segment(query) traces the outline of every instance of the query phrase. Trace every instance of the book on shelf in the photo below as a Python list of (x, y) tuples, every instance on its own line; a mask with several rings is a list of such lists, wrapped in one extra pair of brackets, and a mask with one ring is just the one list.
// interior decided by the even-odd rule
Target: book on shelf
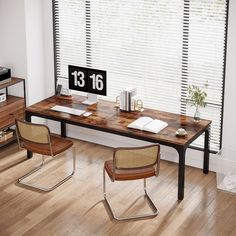
[(6, 83), (10, 82), (11, 80), (11, 70), (7, 68), (3, 67), (0, 66), (0, 85)]
[(165, 122), (157, 119), (153, 119), (150, 117), (148, 117), (144, 116), (146, 117), (141, 117), (136, 120), (128, 125), (127, 127), (130, 128), (137, 129), (154, 133), (158, 133), (159, 132), (163, 129), (168, 126), (168, 123)]
[(9, 130), (5, 131), (0, 131), (0, 143), (3, 142), (4, 142), (13, 137), (13, 131), (12, 130)]

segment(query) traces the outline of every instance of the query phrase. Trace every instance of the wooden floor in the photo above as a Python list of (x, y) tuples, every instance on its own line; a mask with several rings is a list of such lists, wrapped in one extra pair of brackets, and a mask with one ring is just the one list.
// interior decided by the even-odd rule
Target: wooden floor
[[(27, 160), (25, 151), (19, 151), (16, 144), (0, 150), (0, 236), (11, 235), (17, 236), (22, 235), (32, 236), (43, 235), (57, 236), (64, 235), (75, 236), (98, 235), (140, 235), (144, 236), (149, 235), (222, 235), (236, 235), (236, 196), (216, 189), (216, 180), (215, 173), (204, 174), (198, 169), (187, 167), (186, 172), (185, 199), (179, 203), (177, 199), (177, 164), (161, 161), (160, 176), (149, 179), (147, 183), (150, 195), (159, 209), (159, 215), (152, 219), (124, 222), (116, 222), (111, 219), (103, 203), (102, 184), (102, 171), (104, 161), (112, 158), (112, 149), (98, 145), (80, 141), (74, 141), (77, 148), (77, 170), (74, 177), (53, 191), (48, 193), (38, 192), (23, 188), (15, 184), (18, 178), (40, 163), (40, 156), (35, 155), (32, 159)], [(149, 211), (142, 196), (142, 181), (124, 182), (111, 183), (107, 177), (109, 196), (117, 214), (137, 213), (141, 210)], [(69, 171), (71, 164), (71, 153), (67, 152), (65, 156), (51, 162), (46, 166), (46, 171), (35, 174), (34, 178), (28, 181), (44, 184), (52, 184), (54, 180), (64, 176), (65, 170)], [(46, 172), (51, 174), (46, 176)]]

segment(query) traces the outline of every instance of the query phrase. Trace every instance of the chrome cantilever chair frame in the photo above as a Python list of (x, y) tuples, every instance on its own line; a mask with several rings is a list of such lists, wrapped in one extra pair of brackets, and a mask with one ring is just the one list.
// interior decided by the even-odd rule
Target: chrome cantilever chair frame
[[(119, 221), (136, 219), (140, 219), (149, 218), (157, 216), (159, 212), (157, 208), (149, 195), (147, 191), (147, 189), (146, 178), (143, 178), (143, 183), (144, 197), (147, 199), (148, 203), (149, 206), (152, 211), (152, 213), (148, 213), (139, 215), (123, 216), (117, 216), (111, 206), (108, 199), (107, 200), (106, 183), (106, 173), (105, 166), (104, 164), (103, 173), (103, 193), (105, 202), (113, 218), (114, 219)], [(113, 156), (113, 160), (114, 162), (115, 158), (116, 151), (123, 149), (125, 150), (129, 150), (147, 148), (154, 146), (158, 146), (157, 159), (156, 163), (155, 164), (155, 175), (153, 176), (158, 176), (159, 172), (160, 160), (160, 148), (159, 144), (154, 144), (156, 145), (145, 146), (147, 147), (131, 148), (119, 148), (115, 149)], [(115, 177), (113, 176), (112, 178), (108, 175), (113, 183), (115, 181)], [(115, 173), (115, 166), (114, 164), (113, 173)]]
[[(54, 190), (56, 188), (61, 185), (72, 177), (75, 172), (76, 168), (76, 149), (74, 146), (71, 147), (73, 150), (73, 168), (71, 173), (61, 180), (52, 186), (47, 188), (33, 184), (31, 184), (23, 180), (30, 176), (34, 173), (40, 170), (44, 165), (45, 161), (45, 156), (47, 155), (42, 155), (42, 161), (40, 165), (35, 168), (18, 179), (18, 183), (24, 186), (26, 186), (35, 189), (47, 192)], [(51, 136), (50, 131), (46, 125), (36, 124), (31, 123), (29, 122), (25, 122), (18, 120), (16, 120), (16, 132), (17, 140), (19, 148), (28, 150), (26, 148), (22, 147), (21, 142), (21, 136), (19, 130), (17, 121), (18, 122), (22, 122), (26, 124), (41, 127), (39, 126), (46, 128), (48, 131), (47, 138), (50, 151), (50, 156), (54, 158), (60, 155), (66, 151), (70, 149), (70, 148), (69, 148), (62, 152), (56, 155), (53, 154), (53, 150), (51, 140)]]

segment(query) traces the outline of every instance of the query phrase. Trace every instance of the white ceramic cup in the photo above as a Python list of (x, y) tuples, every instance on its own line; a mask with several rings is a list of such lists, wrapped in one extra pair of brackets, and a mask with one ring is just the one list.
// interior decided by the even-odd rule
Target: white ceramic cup
[(177, 130), (179, 135), (184, 135), (186, 132), (186, 130), (182, 128), (180, 128)]

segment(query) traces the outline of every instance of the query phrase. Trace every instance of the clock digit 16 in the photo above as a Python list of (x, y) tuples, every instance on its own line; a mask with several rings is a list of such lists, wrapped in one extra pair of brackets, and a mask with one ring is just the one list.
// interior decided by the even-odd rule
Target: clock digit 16
[(90, 76), (90, 79), (92, 79), (92, 89), (96, 90), (95, 89), (102, 91), (100, 90), (103, 90), (104, 84), (103, 85), (103, 80), (101, 79), (103, 79), (102, 75), (98, 74), (99, 75), (93, 74)]
[(101, 95), (106, 95), (106, 71), (99, 70), (93, 69), (88, 68), (88, 91), (89, 93), (93, 93)]

